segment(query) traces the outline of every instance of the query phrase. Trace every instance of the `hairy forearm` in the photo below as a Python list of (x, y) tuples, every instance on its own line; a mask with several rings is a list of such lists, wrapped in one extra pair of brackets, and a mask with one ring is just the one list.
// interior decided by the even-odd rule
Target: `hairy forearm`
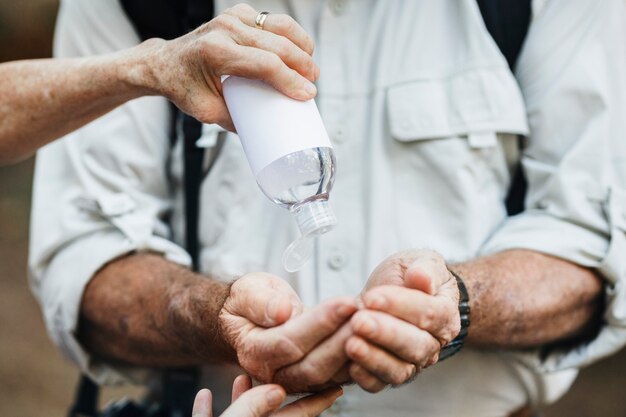
[(193, 273), (158, 256), (147, 254), (135, 254), (113, 261), (97, 273), (86, 288), (81, 305), (81, 315), (78, 337), (91, 353), (101, 358), (122, 363), (144, 366), (162, 367), (195, 365), (203, 363), (233, 361), (235, 355), (223, 341), (217, 324), (219, 312), (228, 294), (229, 285)]
[(462, 276), (470, 294), (471, 320), (468, 342), (476, 346), (512, 348), (535, 347), (575, 339), (583, 336), (599, 324), (595, 321), (602, 306), (602, 280), (591, 270), (557, 258), (526, 250), (512, 250), (452, 266), (454, 270)]
[(0, 137), (0, 163), (15, 162), (28, 156), (41, 146), (88, 123), (127, 101), (152, 92), (145, 83), (149, 81), (146, 56), (151, 47), (141, 46), (117, 53), (87, 58), (30, 60), (5, 63), (0, 65)]

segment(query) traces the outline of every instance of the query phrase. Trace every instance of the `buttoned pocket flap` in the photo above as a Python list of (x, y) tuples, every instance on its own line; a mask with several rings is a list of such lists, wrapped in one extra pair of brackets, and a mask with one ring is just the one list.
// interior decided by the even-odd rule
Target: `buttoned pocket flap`
[(495, 145), (495, 133), (528, 134), (528, 129), (523, 101), (518, 87), (510, 72), (498, 69), (468, 71), (445, 78), (416, 80), (395, 85), (387, 89), (387, 105), (390, 128), (392, 136), (399, 141), (410, 141), (443, 138), (453, 136), (467, 136), (472, 147), (483, 147)]

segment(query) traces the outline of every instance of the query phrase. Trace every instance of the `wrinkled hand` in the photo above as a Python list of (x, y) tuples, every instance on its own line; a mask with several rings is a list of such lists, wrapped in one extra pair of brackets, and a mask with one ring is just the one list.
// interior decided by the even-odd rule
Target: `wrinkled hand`
[(377, 393), (387, 385), (398, 385), (409, 381), (423, 369), (437, 362), (440, 349), (454, 339), (460, 330), (460, 318), (458, 310), (459, 295), (456, 281), (449, 272), (443, 259), (438, 253), (432, 251), (416, 250), (398, 253), (383, 261), (371, 275), (361, 295), (361, 299), (364, 307), (351, 318), (351, 325), (354, 335), (346, 342), (346, 352), (353, 362), (350, 366), (350, 375), (364, 390)]
[(346, 382), (349, 377), (344, 345), (351, 333), (347, 322), (356, 310), (356, 302), (352, 298), (344, 297), (329, 300), (311, 309), (305, 309), (293, 289), (283, 279), (264, 273), (250, 273), (234, 282), (219, 316), (220, 331), (225, 341), (235, 352), (239, 363), (248, 374), (263, 383), (277, 382), (289, 392), (308, 392), (317, 391)]
[(240, 4), (229, 9), (185, 36), (169, 41), (151, 39), (138, 47), (139, 51), (148, 52), (146, 84), (153, 93), (167, 97), (186, 113), (205, 123), (217, 123), (229, 130), (235, 130), (222, 97), (221, 75), (233, 75), (263, 80), (285, 94), (295, 99), (306, 100), (315, 97), (316, 89), (313, 83), (319, 75), (319, 70), (312, 58), (314, 42), (290, 16), (282, 14), (271, 14), (267, 16), (263, 30), (255, 27), (255, 19), (258, 12), (248, 5)]
[[(282, 387), (273, 384), (263, 385), (252, 388), (252, 383), (248, 375), (241, 375), (233, 382), (232, 405), (219, 417), (262, 417), (266, 416), (281, 417), (315, 417), (331, 406), (338, 397), (342, 395), (342, 388), (332, 388), (320, 393), (303, 398), (277, 410), (286, 397), (286, 393)], [(204, 389), (198, 393), (194, 402), (192, 417), (212, 417), (212, 396), (210, 390)]]

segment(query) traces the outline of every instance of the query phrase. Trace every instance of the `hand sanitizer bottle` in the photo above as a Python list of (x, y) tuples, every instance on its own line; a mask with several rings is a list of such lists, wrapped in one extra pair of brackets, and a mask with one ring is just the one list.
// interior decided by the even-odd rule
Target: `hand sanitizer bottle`
[(275, 203), (287, 209), (293, 214), (302, 235), (289, 245), (282, 256), (283, 267), (291, 273), (302, 268), (312, 255), (314, 247), (314, 238), (333, 229), (337, 222), (328, 200), (334, 179), (335, 159), (331, 144), (314, 100), (300, 101), (287, 97), (264, 82), (226, 75), (222, 80), (224, 98), (241, 141), (249, 163), (259, 186), (266, 196)]

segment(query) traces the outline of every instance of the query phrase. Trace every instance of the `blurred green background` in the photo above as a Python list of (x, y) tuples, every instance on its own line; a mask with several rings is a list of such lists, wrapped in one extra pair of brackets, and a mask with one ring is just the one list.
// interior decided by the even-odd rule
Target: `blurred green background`
[[(27, 246), (33, 159), (10, 167), (0, 167), (0, 417), (64, 417), (78, 376), (76, 370), (63, 360), (49, 341), (36, 303), (29, 291), (26, 276)], [(615, 356), (584, 370), (570, 392), (557, 404), (542, 412), (545, 417), (579, 416), (626, 417), (626, 351)], [(54, 23), (59, 0), (0, 0), (0, 61), (46, 57), (51, 56), (51, 45)], [(137, 395), (138, 389), (106, 389), (103, 401), (126, 394)]]

